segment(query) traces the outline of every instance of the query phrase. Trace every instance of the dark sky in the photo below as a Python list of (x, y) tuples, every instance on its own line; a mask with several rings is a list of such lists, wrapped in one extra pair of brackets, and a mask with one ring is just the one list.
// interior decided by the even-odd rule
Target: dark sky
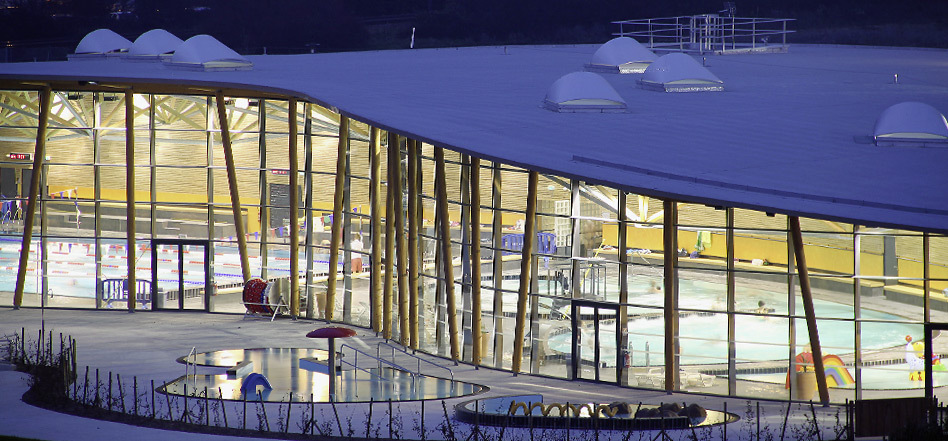
[[(161, 27), (183, 38), (207, 32), (242, 53), (282, 53), (394, 48), (403, 47), (415, 27), (417, 47), (499, 44), (588, 43), (605, 41), (615, 29), (610, 21), (628, 19), (711, 13), (724, 9), (724, 2), (704, 0), (656, 1), (598, 0), (184, 0), (9, 0), (15, 7), (0, 10), (0, 38), (16, 49), (7, 49), (6, 58), (41, 53), (56, 47), (63, 57), (88, 32), (105, 26), (132, 40), (145, 31)], [(735, 1), (737, 16), (794, 18), (796, 34), (790, 41), (832, 43), (948, 47), (948, 1), (839, 0), (835, 1), (796, 0)]]

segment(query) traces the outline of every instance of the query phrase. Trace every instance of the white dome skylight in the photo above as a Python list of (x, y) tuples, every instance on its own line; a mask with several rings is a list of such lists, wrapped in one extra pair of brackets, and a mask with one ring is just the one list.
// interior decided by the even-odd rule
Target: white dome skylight
[(154, 29), (144, 33), (137, 38), (130, 48), (126, 59), (131, 60), (155, 60), (164, 57), (170, 58), (172, 53), (184, 42), (181, 39), (167, 31), (162, 29)]
[(724, 91), (724, 82), (690, 56), (683, 53), (670, 53), (660, 57), (645, 70), (643, 77), (639, 82), (643, 88), (660, 91), (673, 92), (720, 91)]
[(203, 34), (192, 37), (185, 41), (177, 48), (168, 65), (174, 67), (197, 70), (211, 71), (250, 70), (254, 64), (246, 58), (240, 55), (213, 37)]
[(873, 136), (877, 145), (887, 145), (904, 144), (923, 145), (931, 143), (941, 145), (948, 143), (948, 123), (945, 116), (932, 106), (921, 102), (903, 102), (891, 106), (881, 113), (875, 124)]
[(604, 78), (597, 74), (589, 72), (573, 72), (558, 79), (550, 86), (543, 103), (544, 108), (557, 112), (625, 112), (627, 108), (626, 102)]
[(617, 37), (601, 45), (593, 55), (590, 63), (585, 65), (586, 70), (591, 71), (609, 73), (642, 73), (653, 62), (658, 58), (655, 54), (632, 38), (628, 37)]
[(68, 56), (69, 59), (98, 58), (123, 55), (133, 45), (129, 40), (108, 29), (98, 29), (87, 34), (76, 47), (75, 53)]

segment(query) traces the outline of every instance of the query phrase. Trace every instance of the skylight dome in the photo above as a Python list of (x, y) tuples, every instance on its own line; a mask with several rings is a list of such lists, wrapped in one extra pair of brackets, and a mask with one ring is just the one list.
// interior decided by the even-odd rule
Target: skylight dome
[(683, 53), (670, 53), (660, 57), (645, 70), (643, 77), (638, 83), (647, 89), (670, 92), (724, 91), (724, 82), (690, 56)]
[(921, 102), (903, 102), (891, 106), (881, 113), (875, 124), (873, 136), (877, 145), (902, 145), (906, 144), (917, 145), (937, 144), (942, 145), (948, 144), (948, 123), (945, 116), (932, 106)]
[(130, 48), (128, 52), (127, 60), (155, 60), (163, 58), (170, 58), (175, 51), (183, 42), (180, 38), (163, 29), (154, 29), (144, 33), (137, 38)]
[(584, 65), (587, 71), (624, 74), (631, 73), (642, 73), (653, 62), (659, 57), (632, 38), (628, 37), (617, 37), (601, 45), (593, 55), (590, 63)]
[(617, 112), (625, 112), (627, 108), (626, 102), (604, 78), (597, 74), (589, 72), (573, 72), (558, 79), (550, 86), (542, 106), (549, 110), (557, 112), (592, 112), (596, 113)]
[(177, 48), (168, 65), (174, 67), (196, 70), (210, 71), (251, 70), (254, 64), (246, 58), (240, 55), (213, 37), (203, 34), (192, 37), (185, 41)]
[(69, 59), (82, 59), (111, 57), (124, 55), (132, 45), (129, 40), (108, 29), (98, 29), (87, 34), (80, 42), (76, 48), (75, 53), (68, 56)]

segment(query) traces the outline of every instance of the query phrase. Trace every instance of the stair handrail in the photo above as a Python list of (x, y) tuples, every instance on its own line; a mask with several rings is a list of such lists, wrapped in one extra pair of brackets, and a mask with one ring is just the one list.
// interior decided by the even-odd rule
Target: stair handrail
[(420, 375), (420, 363), (424, 362), (434, 366), (448, 371), (451, 380), (454, 381), (453, 371), (449, 368), (430, 361), (422, 358), (416, 355), (409, 352), (405, 349), (401, 347), (396, 346), (386, 342), (379, 342), (377, 346), (377, 353), (380, 359), (380, 351), (382, 346), (386, 346), (392, 349), (392, 359), (395, 360), (395, 349), (411, 357), (416, 359), (418, 362), (417, 370)]

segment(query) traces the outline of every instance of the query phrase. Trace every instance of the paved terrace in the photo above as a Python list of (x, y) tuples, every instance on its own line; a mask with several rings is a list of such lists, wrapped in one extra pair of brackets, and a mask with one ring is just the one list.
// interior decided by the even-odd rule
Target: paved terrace
[[(140, 386), (153, 379), (157, 385), (184, 375), (184, 366), (174, 361), (194, 348), (199, 352), (227, 349), (267, 347), (314, 347), (326, 350), (326, 342), (306, 338), (305, 333), (326, 323), (306, 320), (279, 319), (275, 321), (244, 319), (239, 315), (192, 312), (128, 312), (116, 310), (56, 310), (22, 309), (18, 311), (5, 307), (0, 310), (0, 336), (18, 333), (23, 326), (35, 336), (44, 318), (46, 329), (70, 335), (77, 340), (79, 372), (86, 367), (119, 374), (127, 380), (136, 375)], [(588, 382), (575, 382), (506, 372), (464, 364), (454, 367), (449, 360), (425, 356), (430, 360), (452, 368), (456, 379), (486, 385), (490, 390), (477, 396), (484, 397), (518, 394), (543, 394), (545, 402), (611, 402), (617, 400), (658, 404), (664, 402), (695, 402), (709, 409), (721, 410), (726, 402), (728, 410), (741, 416), (742, 420), (728, 426), (728, 439), (745, 438), (756, 430), (756, 419), (744, 416), (757, 404), (747, 400), (629, 388)], [(185, 434), (76, 417), (43, 410), (25, 404), (18, 399), (26, 389), (26, 375), (9, 371), (9, 365), (0, 365), (0, 393), (0, 434), (51, 440), (90, 440), (135, 438), (139, 441), (157, 439), (209, 439), (205, 434)], [(338, 404), (343, 427), (355, 427), (354, 436), (364, 436), (368, 404)], [(786, 403), (761, 401), (761, 427), (779, 436), (786, 408)], [(421, 409), (418, 402), (396, 404), (394, 415), (403, 421), (402, 438), (421, 438), (413, 429)], [(425, 414), (428, 439), (444, 439), (443, 434), (434, 428), (445, 419), (441, 403), (428, 401)], [(817, 407), (823, 439), (831, 439), (838, 407)], [(357, 329), (359, 334), (347, 343), (372, 353), (380, 339), (371, 331)], [(810, 411), (809, 405), (793, 404), (787, 435), (805, 424)], [(718, 427), (698, 433), (700, 439), (722, 439), (722, 428)], [(333, 419), (330, 404), (316, 404), (316, 415)], [(453, 405), (473, 398), (464, 397), (446, 400), (448, 414), (454, 418)], [(465, 439), (473, 426), (455, 423), (459, 439)], [(278, 417), (277, 403), (273, 403), (268, 413), (273, 428)], [(658, 433), (645, 431), (634, 435), (630, 439), (652, 439)], [(626, 433), (603, 432), (602, 439), (623, 439)], [(380, 421), (386, 411), (377, 403), (373, 421)], [(684, 439), (692, 435), (690, 430), (672, 434), (672, 439)], [(504, 436), (528, 436), (523, 429), (512, 429)], [(219, 369), (199, 368), (199, 373), (220, 373)], [(494, 440), (500, 434), (492, 428), (485, 431)], [(240, 437), (215, 436), (211, 439), (249, 439)], [(432, 366), (430, 375), (444, 375)], [(248, 417), (254, 428), (257, 416)], [(387, 437), (387, 426), (379, 433)]]

